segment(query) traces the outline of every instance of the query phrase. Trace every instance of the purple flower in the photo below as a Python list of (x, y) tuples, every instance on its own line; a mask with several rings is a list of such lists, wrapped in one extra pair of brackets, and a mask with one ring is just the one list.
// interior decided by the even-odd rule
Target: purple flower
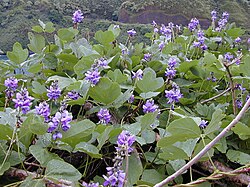
[(248, 38), (247, 43), (250, 44), (250, 38)]
[(170, 23), (169, 21), (168, 26), (170, 29), (174, 28), (174, 25), (171, 21)]
[(200, 124), (199, 125), (200, 128), (203, 129), (207, 127), (208, 123), (208, 121), (202, 120)]
[(108, 177), (104, 175), (103, 176), (105, 180), (106, 181), (102, 184), (105, 186), (118, 187), (123, 187), (124, 182), (125, 178), (126, 175), (124, 171), (120, 169), (121, 170), (115, 169), (113, 166), (113, 170), (114, 170), (116, 171), (112, 171), (112, 175), (109, 175)]
[(73, 22), (74, 23), (78, 23), (82, 22), (82, 21), (84, 17), (82, 12), (80, 11), (82, 10), (79, 10), (75, 11), (72, 18)]
[(130, 37), (132, 37), (136, 35), (136, 31), (133, 29), (129, 30), (127, 32)]
[(99, 183), (98, 182), (96, 183), (92, 182), (88, 183), (84, 182), (81, 184), (85, 187), (99, 187)]
[(158, 46), (160, 50), (161, 52), (165, 46), (165, 43), (163, 42), (161, 42)]
[(17, 89), (18, 85), (18, 79), (17, 79), (14, 77), (9, 77), (11, 78), (7, 78), (4, 83), (4, 85), (8, 88), (6, 89), (10, 89), (14, 91)]
[(213, 23), (217, 18), (217, 13), (214, 9), (212, 12), (211, 10), (211, 15)]
[(98, 59), (97, 63), (98, 61), (98, 66), (101, 67), (105, 68), (109, 68), (108, 63), (108, 61), (106, 59), (102, 58)]
[(143, 76), (143, 72), (140, 68), (139, 70), (136, 71), (138, 72), (133, 72), (132, 70), (133, 77), (132, 75), (132, 79), (134, 79), (141, 80)]
[(229, 62), (234, 58), (234, 55), (233, 55), (229, 52), (224, 55), (224, 59)]
[(157, 24), (153, 19), (152, 23), (153, 27), (157, 27)]
[(243, 104), (241, 100), (239, 98), (238, 100), (237, 98), (236, 103), (237, 108), (242, 108)]
[(154, 33), (158, 33), (159, 31), (159, 29), (158, 28), (154, 28)]
[(229, 17), (229, 13), (227, 12), (223, 12), (222, 17), (223, 19), (227, 19), (227, 21)]
[(93, 71), (87, 71), (87, 73), (85, 73), (85, 77), (86, 75), (85, 80), (86, 80), (90, 82), (92, 86), (96, 85), (99, 81), (101, 77), (100, 76), (100, 71), (99, 73), (97, 69)]
[(193, 44), (194, 47), (199, 48), (201, 44), (199, 43), (201, 42), (194, 41)]
[(149, 53), (145, 53), (147, 54), (144, 54), (144, 60), (146, 61), (150, 61), (150, 60), (152, 56), (153, 55)]
[(240, 43), (241, 42), (241, 38), (239, 37), (238, 36), (235, 40), (235, 43)]
[(174, 69), (172, 69), (166, 68), (165, 75), (168, 79), (173, 79), (174, 78), (176, 74), (176, 70)]
[(79, 93), (75, 91), (69, 91), (67, 94), (70, 99), (75, 100), (79, 99), (80, 97)]
[(6, 96), (9, 100), (10, 99), (13, 97), (16, 90), (18, 86), (18, 79), (17, 79), (13, 77), (9, 77), (11, 78), (7, 78), (4, 83), (4, 85), (8, 88), (5, 90)]
[(135, 141), (135, 136), (130, 134), (129, 132), (124, 130), (125, 131), (122, 131), (118, 137), (117, 141), (118, 147), (116, 148), (119, 152), (121, 149), (125, 149), (128, 150), (128, 154), (129, 153), (133, 151), (133, 148), (131, 147)]
[(192, 18), (189, 24), (188, 23), (188, 28), (190, 31), (194, 31), (197, 27), (199, 24), (199, 20), (195, 18)]
[(58, 85), (58, 81), (53, 81), (55, 82), (52, 82), (49, 89), (47, 89), (47, 95), (50, 100), (56, 100), (60, 97), (61, 93), (61, 91)]
[(38, 104), (40, 105), (36, 106), (35, 105), (36, 112), (37, 114), (43, 116), (45, 120), (45, 122), (48, 122), (50, 114), (50, 108), (48, 103), (45, 102), (47, 101), (44, 101)]
[(167, 40), (171, 39), (172, 34), (172, 30), (171, 29), (166, 27), (166, 26), (162, 24), (162, 27), (161, 25), (160, 30), (161, 34), (165, 35)]
[(145, 104), (143, 106), (143, 112), (146, 113), (154, 112), (158, 109), (158, 105), (156, 105), (154, 104), (154, 100), (152, 99), (148, 100), (147, 100)]
[(133, 103), (134, 101), (134, 95), (132, 94), (128, 100), (129, 103)]
[(173, 57), (170, 57), (168, 61), (168, 67), (171, 68), (175, 68), (177, 64), (177, 59)]
[(62, 133), (57, 131), (58, 132), (55, 132), (52, 136), (53, 140), (60, 139), (62, 138)]
[(168, 91), (169, 90), (165, 90), (165, 96), (168, 100), (168, 102), (166, 103), (171, 104), (176, 103), (180, 101), (178, 100), (184, 96), (182, 95), (179, 88), (177, 84), (173, 83), (172, 88), (172, 89)]
[(108, 124), (110, 122), (111, 118), (111, 116), (108, 109), (103, 109), (101, 108), (99, 112), (98, 111), (97, 115), (100, 121), (98, 122), (101, 124)]
[(27, 89), (21, 89), (21, 91), (16, 94), (16, 99), (13, 99), (13, 101), (15, 104), (15, 108), (20, 108), (22, 109), (22, 113), (25, 114), (30, 110), (30, 106), (33, 104), (31, 102), (34, 98), (30, 96), (29, 95), (29, 91), (28, 93)]
[(206, 44), (203, 44), (200, 48), (203, 50), (207, 50), (208, 48)]

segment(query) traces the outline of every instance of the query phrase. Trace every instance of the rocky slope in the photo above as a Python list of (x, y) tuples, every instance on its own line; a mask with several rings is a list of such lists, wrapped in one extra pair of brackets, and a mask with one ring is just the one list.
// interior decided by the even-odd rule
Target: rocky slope
[(208, 26), (210, 23), (210, 11), (214, 9), (220, 12), (227, 11), (231, 14), (230, 20), (236, 22), (236, 24), (250, 30), (250, 23), (249, 19), (250, 9), (250, 0), (192, 0), (194, 1), (184, 0), (179, 1), (173, 0), (132, 0), (128, 1), (124, 0), (44, 0), (0, 0), (0, 36), (1, 40), (0, 45), (0, 49), (4, 51), (11, 50), (11, 47), (15, 41), (18, 41), (25, 45), (27, 44), (27, 32), (31, 30), (31, 26), (38, 24), (38, 19), (45, 21), (52, 21), (58, 28), (71, 26), (71, 15), (75, 10), (80, 9), (83, 11), (86, 18), (80, 28), (83, 33), (91, 33), (100, 29), (106, 29), (112, 21), (118, 21), (124, 24), (120, 25), (125, 28), (131, 28), (136, 27), (141, 34), (145, 34), (149, 29), (146, 25), (138, 25), (138, 23), (151, 23), (152, 19), (160, 23), (167, 23), (171, 21), (177, 24), (186, 25), (193, 16), (199, 18), (203, 26)]

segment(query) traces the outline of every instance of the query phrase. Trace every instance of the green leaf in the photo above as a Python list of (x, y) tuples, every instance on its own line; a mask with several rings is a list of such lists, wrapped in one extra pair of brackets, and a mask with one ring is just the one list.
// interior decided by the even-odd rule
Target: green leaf
[(58, 180), (62, 179), (74, 182), (78, 181), (82, 176), (81, 174), (76, 168), (69, 164), (63, 161), (53, 159), (47, 163), (47, 167), (45, 173), (45, 177), (52, 180)]
[(145, 141), (148, 145), (149, 144), (155, 142), (155, 132), (152, 130), (146, 129), (141, 132), (141, 136)]
[(23, 62), (27, 59), (29, 54), (28, 49), (23, 49), (21, 44), (17, 42), (13, 45), (13, 51), (11, 52), (8, 51), (7, 54), (7, 56), (11, 61), (17, 63), (15, 64), (19, 64)]
[(30, 132), (32, 132), (34, 134), (38, 135), (42, 135), (46, 133), (47, 131), (48, 126), (44, 123), (44, 118), (42, 116), (33, 114), (33, 115), (28, 116), (25, 121), (24, 121), (22, 125), (25, 124), (23, 125), (27, 124), (28, 127)]
[(175, 120), (167, 127), (167, 133), (168, 131), (171, 135), (164, 137), (158, 141), (158, 146), (161, 147), (165, 147), (171, 145), (176, 142), (181, 142), (185, 141), (189, 139), (194, 139), (200, 137), (201, 133), (200, 129), (194, 120), (190, 118), (183, 118)]
[(97, 149), (98, 147), (99, 151), (106, 142), (109, 138), (111, 136), (109, 136), (111, 131), (114, 129), (112, 126), (101, 126), (99, 125), (97, 129), (98, 131), (98, 129), (102, 129), (102, 131), (98, 137), (97, 136), (98, 144)]
[(121, 30), (119, 27), (119, 26), (112, 24), (111, 24), (108, 29), (108, 31), (112, 31), (113, 34), (116, 39), (120, 34)]
[(126, 92), (121, 94), (113, 103), (112, 105), (116, 108), (117, 108), (121, 107), (124, 103), (128, 101), (132, 94), (132, 90), (128, 89), (127, 91), (126, 89)]
[(71, 123), (71, 128), (66, 132), (62, 132), (63, 139), (62, 137), (61, 141), (62, 141), (69, 144), (70, 145), (74, 148), (74, 146), (81, 142), (83, 138), (88, 136), (91, 135), (94, 130), (96, 125), (91, 121), (87, 119), (84, 119), (86, 120), (79, 121), (75, 123)]
[(160, 182), (165, 179), (166, 176), (158, 172), (157, 170), (153, 169), (145, 169), (142, 175), (141, 181), (142, 180), (144, 182), (146, 182), (151, 185), (153, 186), (154, 185)]
[(45, 39), (42, 35), (36, 34), (34, 34), (30, 32), (29, 31), (28, 35), (30, 42), (30, 44), (28, 44), (29, 49), (35, 53), (36, 53), (40, 54), (45, 46)]
[(45, 25), (45, 29), (44, 27), (45, 32), (50, 33), (54, 32), (55, 30), (54, 26), (52, 22), (47, 22)]
[(226, 33), (230, 36), (236, 38), (244, 34), (245, 32), (243, 29), (239, 28), (233, 28), (226, 31)]
[(85, 142), (81, 142), (75, 146), (74, 152), (78, 151), (83, 152), (89, 155), (94, 158), (101, 158), (102, 156), (103, 155), (99, 154), (99, 151), (96, 146), (93, 145), (89, 143)]
[[(204, 139), (205, 145), (204, 145), (203, 141), (198, 142), (195, 147), (192, 157), (196, 156), (205, 146), (206, 145), (211, 141), (207, 139)], [(212, 157), (214, 153), (214, 148), (211, 148), (208, 152), (208, 153), (201, 157), (202, 158), (198, 161), (205, 161), (209, 159), (209, 156)]]
[(2, 166), (2, 164), (1, 162), (0, 169), (0, 176), (2, 176), (6, 170), (7, 171), (10, 167), (10, 163), (9, 162), (5, 162)]
[(227, 157), (230, 161), (238, 163), (244, 165), (250, 164), (250, 155), (242, 152), (240, 151), (233, 150), (229, 150), (226, 155)]
[(115, 40), (115, 37), (112, 31), (104, 31), (104, 32), (100, 30), (96, 32), (95, 35), (95, 39), (99, 42), (104, 45), (111, 45), (109, 44)]
[(41, 63), (36, 63), (32, 65), (31, 65), (28, 70), (28, 72), (32, 73), (36, 73), (41, 72), (41, 70), (43, 66), (43, 64)]
[(206, 52), (204, 56), (203, 62), (205, 63), (202, 65), (207, 66), (212, 66), (214, 63), (215, 61), (216, 63), (217, 59), (215, 55), (211, 53), (207, 52)]
[(153, 124), (153, 127), (156, 122), (156, 120), (158, 113), (158, 111), (151, 113), (144, 114), (146, 115), (140, 117), (139, 120), (139, 121), (141, 125), (142, 130), (147, 129), (152, 129), (151, 125), (152, 126)]
[(43, 63), (47, 68), (52, 69), (56, 69), (58, 64), (58, 60), (55, 54), (51, 52), (48, 53), (47, 52), (42, 60)]
[(41, 165), (41, 166), (46, 167), (49, 161), (51, 161), (53, 159), (62, 160), (57, 154), (51, 153), (45, 148), (42, 147), (38, 145), (31, 145), (29, 148), (29, 150), (30, 152)]
[(107, 73), (107, 76), (112, 80), (115, 82), (117, 82), (119, 84), (123, 83), (127, 81), (128, 77), (122, 73), (119, 69), (115, 69), (114, 71), (109, 70)]
[(222, 122), (221, 121), (226, 115), (222, 113), (222, 110), (220, 109), (218, 109), (213, 113), (211, 122), (208, 125), (204, 131), (206, 135), (210, 134), (211, 133), (218, 130), (220, 127)]
[(181, 149), (186, 153), (188, 157), (191, 157), (194, 149), (196, 145), (197, 141), (198, 143), (199, 138), (195, 138), (197, 139), (190, 139), (184, 142), (177, 142), (173, 145)]
[(104, 78), (101, 78), (97, 85), (94, 86), (89, 89), (89, 93), (90, 97), (92, 97), (95, 101), (103, 103), (107, 105), (108, 104), (110, 104), (116, 100), (121, 94), (121, 89), (118, 83), (114, 82), (113, 83), (110, 79), (106, 78), (102, 77)]
[(232, 131), (240, 137), (240, 139), (244, 140), (248, 140), (246, 139), (250, 138), (250, 127), (244, 124), (245, 123), (238, 122), (232, 129)]
[(69, 28), (61, 28), (63, 29), (59, 29), (58, 32), (58, 36), (61, 40), (66, 41), (68, 42), (73, 40), (76, 35), (77, 35), (79, 31), (77, 29)]
[(0, 135), (0, 140), (7, 140), (11, 139), (12, 135), (13, 129), (12, 129), (7, 125), (0, 124), (0, 130), (1, 128)]
[(42, 27), (37, 25), (38, 26), (33, 26), (32, 29), (32, 31), (39, 33), (42, 33), (43, 32), (43, 28)]
[[(133, 184), (137, 184), (136, 183), (139, 179), (143, 171), (143, 167), (138, 152), (134, 152), (129, 156), (128, 175), (128, 186), (133, 186)], [(123, 167), (124, 172), (125, 170), (126, 162), (124, 160)]]
[(21, 187), (32, 187), (30, 186), (35, 187), (46, 187), (45, 184), (45, 183), (44, 179), (34, 179), (33, 176), (29, 175), (31, 176), (29, 176), (24, 180), (20, 186)]
[(64, 77), (55, 75), (50, 77), (49, 77), (46, 82), (54, 81), (58, 81), (58, 85), (61, 90), (73, 83), (73, 79), (66, 77)]
[(147, 99), (155, 97), (161, 93), (162, 92), (148, 92), (146, 93), (141, 93), (140, 96), (141, 97), (146, 100)]
[(159, 153), (159, 157), (160, 159), (169, 160), (183, 159), (187, 159), (189, 158), (187, 154), (181, 149), (175, 146), (170, 145), (161, 149), (162, 151), (162, 153)]
[(136, 85), (141, 91), (142, 92), (146, 93), (149, 92), (153, 92), (160, 88), (164, 85), (164, 81), (162, 77), (160, 77), (156, 78), (156, 73), (151, 68), (147, 68), (145, 69), (144, 70), (144, 74), (142, 80), (139, 80)]
[(193, 60), (189, 62), (183, 62), (179, 65), (178, 69), (180, 72), (184, 72), (185, 73), (186, 72), (191, 68), (198, 65), (199, 61), (197, 60)]
[(35, 81), (33, 81), (32, 84), (33, 88), (32, 91), (37, 94), (41, 94), (40, 95), (44, 93), (47, 93), (47, 91), (46, 87), (39, 82)]

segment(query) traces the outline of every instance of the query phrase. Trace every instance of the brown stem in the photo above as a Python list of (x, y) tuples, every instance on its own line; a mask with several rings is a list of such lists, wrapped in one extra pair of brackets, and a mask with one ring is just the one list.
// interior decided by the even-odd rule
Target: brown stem
[(223, 95), (232, 89), (231, 88), (230, 86), (229, 88), (228, 88), (222, 92), (217, 95), (214, 96), (206, 100), (201, 101), (201, 104), (203, 104), (213, 100)]
[(169, 182), (173, 180), (180, 175), (194, 164), (212, 148), (215, 144), (231, 130), (231, 128), (235, 126), (239, 121), (246, 111), (247, 111), (250, 104), (250, 97), (236, 117), (232, 120), (230, 124), (219, 133), (212, 141), (208, 144), (192, 159), (185, 165), (178, 170), (173, 174), (167, 177), (167, 178), (160, 182), (155, 185), (154, 187), (161, 187), (165, 185)]

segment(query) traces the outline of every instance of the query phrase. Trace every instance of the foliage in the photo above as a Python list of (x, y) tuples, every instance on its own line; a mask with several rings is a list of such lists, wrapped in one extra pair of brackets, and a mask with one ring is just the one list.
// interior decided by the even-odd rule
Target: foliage
[[(12, 51), (7, 53), (9, 60), (1, 63), (0, 70), (1, 74), (0, 117), (0, 174), (3, 175), (12, 165), (27, 170), (30, 163), (33, 171), (39, 172), (39, 176), (34, 179), (28, 177), (21, 186), (27, 186), (31, 185), (44, 186), (46, 181), (51, 180), (56, 183), (65, 180), (70, 181), (72, 186), (79, 186), (85, 182), (93, 181), (102, 185), (104, 180), (102, 176), (107, 180), (106, 167), (113, 166), (113, 158), (123, 154), (124, 160), (122, 166), (125, 173), (125, 185), (129, 186), (136, 185), (152, 186), (177, 170), (190, 160), (207, 144), (232, 121), (248, 98), (249, 73), (248, 67), (250, 63), (249, 48), (236, 40), (244, 34), (243, 30), (229, 23), (220, 28), (213, 22), (207, 30), (201, 31), (199, 24), (195, 26), (195, 19), (187, 27), (181, 28), (174, 26), (159, 26), (154, 23), (154, 31), (145, 35), (151, 40), (151, 44), (134, 43), (133, 36), (127, 35), (126, 43), (119, 43), (118, 38), (121, 29), (116, 25), (111, 24), (106, 31), (97, 31), (94, 37), (95, 43), (90, 43), (80, 35), (76, 24), (72, 27), (55, 30), (52, 23), (44, 23), (40, 20), (38, 26), (34, 26), (29, 34), (29, 40), (28, 49), (24, 49), (19, 42), (15, 43)], [(242, 119), (227, 136), (220, 140), (201, 160), (210, 160), (218, 158), (242, 165), (249, 165), (249, 144), (242, 144), (250, 138), (249, 111), (247, 111)], [(123, 132), (134, 139), (132, 148), (124, 153), (118, 145)], [(172, 183), (188, 182), (190, 180), (181, 176)], [(47, 38), (47, 34), (54, 33), (54, 41)], [(34, 54), (28, 56), (28, 50)], [(18, 80), (17, 86), (12, 82)]]

